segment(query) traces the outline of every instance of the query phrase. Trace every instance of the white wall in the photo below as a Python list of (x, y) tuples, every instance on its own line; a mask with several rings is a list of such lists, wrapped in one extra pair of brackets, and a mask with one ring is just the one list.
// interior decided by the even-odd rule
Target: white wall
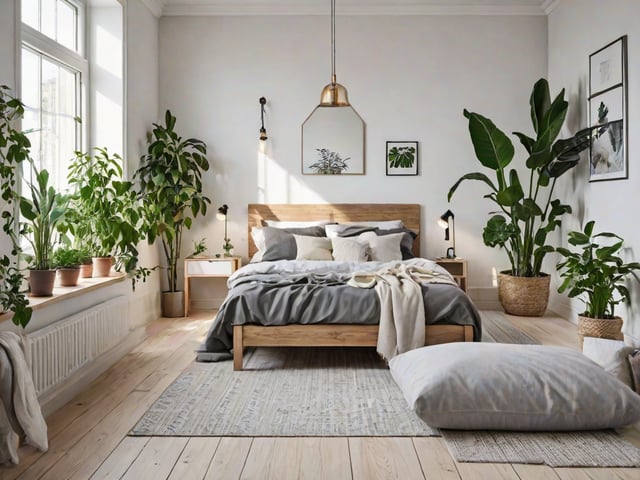
[[(216, 207), (225, 202), (230, 206), (230, 237), (238, 253), (247, 256), (246, 204), (253, 202), (304, 202), (418, 203), (422, 205), (422, 251), (428, 258), (443, 255), (447, 247), (436, 219), (450, 206), (456, 215), (457, 254), (470, 260), (470, 284), (477, 296), (492, 285), (492, 268), (507, 268), (506, 255), (482, 245), (481, 232), (493, 204), (482, 199), (485, 189), (472, 183), (464, 185), (449, 206), (445, 197), (451, 185), (463, 174), (478, 169), (462, 112), (465, 107), (486, 114), (507, 131), (530, 130), (528, 99), (533, 82), (546, 75), (546, 18), (533, 16), (337, 16), (337, 80), (348, 88), (351, 103), (366, 122), (366, 175), (341, 177), (301, 176), (301, 124), (317, 104), (323, 86), (330, 81), (330, 25), (328, 16), (162, 17), (160, 23), (160, 105), (177, 115), (179, 132), (207, 141), (214, 171), (206, 176), (206, 188)], [(385, 177), (385, 142), (389, 140), (418, 140), (420, 144), (420, 175), (416, 177)], [(185, 242), (189, 247), (193, 238), (208, 237), (210, 250), (220, 253), (224, 228), (213, 214), (198, 223)], [(267, 97), (267, 157), (262, 166), (258, 154), (260, 115), (258, 98)], [(259, 180), (257, 170), (265, 167), (265, 180)]]
[[(628, 35), (628, 127), (629, 180), (623, 180), (588, 183), (588, 163), (586, 156), (571, 177), (564, 179), (562, 186), (567, 199), (574, 207), (574, 214), (563, 222), (563, 238), (569, 230), (578, 229), (590, 220), (596, 220), (596, 231), (612, 231), (625, 238), (627, 260), (640, 259), (640, 224), (637, 220), (637, 207), (640, 200), (640, 89), (640, 37), (640, 2), (628, 0), (609, 0), (605, 3), (598, 0), (562, 0), (549, 16), (548, 27), (549, 50), (548, 67), (550, 82), (565, 86), (571, 99), (571, 108), (578, 112), (571, 118), (572, 128), (587, 126), (588, 64), (590, 54), (623, 35)], [(640, 285), (637, 280), (630, 284), (632, 291), (632, 307), (617, 310), (626, 319), (624, 330), (631, 341), (640, 344)], [(554, 293), (553, 302), (557, 308), (575, 321), (575, 314), (582, 311), (583, 305), (579, 302), (570, 302)]]

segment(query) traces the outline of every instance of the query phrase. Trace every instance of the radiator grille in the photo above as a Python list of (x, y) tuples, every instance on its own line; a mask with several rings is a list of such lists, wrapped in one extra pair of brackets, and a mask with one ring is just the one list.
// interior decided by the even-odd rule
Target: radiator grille
[(83, 366), (114, 346), (128, 334), (129, 328), (128, 299), (124, 296), (119, 296), (52, 324), (27, 336), (28, 352), (35, 388), (39, 396), (66, 379)]

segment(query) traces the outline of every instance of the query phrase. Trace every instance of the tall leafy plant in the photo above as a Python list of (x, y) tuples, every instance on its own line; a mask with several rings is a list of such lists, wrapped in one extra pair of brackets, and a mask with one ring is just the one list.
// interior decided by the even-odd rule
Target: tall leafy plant
[(568, 243), (582, 250), (578, 252), (573, 252), (565, 248), (556, 248), (564, 259), (556, 265), (563, 281), (558, 289), (559, 293), (567, 291), (570, 298), (580, 296), (585, 305), (584, 316), (601, 319), (613, 318), (616, 305), (630, 300), (630, 293), (624, 284), (625, 278), (635, 271), (640, 269), (640, 263), (636, 262), (625, 263), (618, 254), (623, 247), (623, 239), (619, 236), (609, 232), (593, 233), (595, 221), (589, 221), (582, 232), (576, 231), (568, 232)]
[(480, 163), (494, 174), (495, 180), (480, 171), (464, 175), (452, 186), (448, 194), (449, 202), (463, 180), (477, 180), (483, 182), (489, 187), (489, 193), (484, 196), (496, 204), (498, 210), (492, 214), (483, 231), (483, 241), (487, 246), (504, 248), (509, 259), (511, 275), (522, 277), (540, 277), (544, 257), (555, 250), (547, 241), (547, 236), (559, 226), (562, 215), (571, 212), (571, 207), (553, 196), (558, 178), (578, 164), (581, 152), (589, 146), (591, 129), (581, 130), (572, 137), (556, 140), (564, 123), (568, 109), (568, 103), (564, 98), (564, 89), (551, 101), (548, 83), (545, 79), (539, 79), (534, 85), (530, 98), (530, 114), (535, 135), (532, 137), (520, 132), (513, 132), (524, 148), (527, 154), (525, 165), (529, 175), (522, 183), (517, 168), (508, 169), (514, 157), (515, 150), (510, 138), (489, 119), (477, 113), (464, 111), (476, 156)]
[(194, 218), (200, 215), (206, 215), (208, 205), (212, 201), (203, 193), (202, 180), (202, 173), (210, 168), (206, 158), (207, 148), (203, 141), (193, 138), (184, 139), (175, 131), (176, 117), (167, 109), (165, 116), (165, 125), (154, 124), (146, 154), (142, 156), (140, 165), (134, 176), (138, 181), (145, 217), (147, 238), (150, 245), (160, 238), (167, 265), (167, 277), (169, 292), (177, 292), (177, 264), (181, 254), (183, 228), (190, 229)]
[(15, 209), (18, 197), (17, 190), (17, 173), (21, 163), (29, 157), (30, 142), (26, 135), (21, 131), (15, 128), (15, 124), (24, 115), (24, 108), (22, 103), (11, 95), (8, 87), (0, 84), (0, 197), (4, 204), (1, 215), (3, 222), (2, 228), (11, 245), (11, 250), (10, 254), (3, 253), (0, 257), (0, 311), (13, 311), (12, 321), (17, 325), (24, 327), (29, 323), (32, 313), (26, 294), (22, 287), (25, 279), (17, 264), (18, 255), (20, 251), (16, 228)]

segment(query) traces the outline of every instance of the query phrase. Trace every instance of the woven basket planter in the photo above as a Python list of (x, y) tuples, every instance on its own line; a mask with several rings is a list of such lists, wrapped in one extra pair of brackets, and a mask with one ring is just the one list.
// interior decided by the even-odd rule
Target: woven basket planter
[(580, 347), (582, 348), (584, 337), (592, 337), (619, 340), (624, 339), (621, 331), (623, 323), (622, 317), (615, 317), (611, 319), (600, 319), (581, 316), (579, 314), (578, 319), (578, 332), (580, 339)]
[(546, 274), (540, 277), (516, 277), (511, 275), (506, 272), (501, 272), (498, 277), (498, 292), (500, 302), (506, 313), (513, 315), (524, 316), (543, 316), (547, 308), (549, 297), (549, 292), (550, 276)]

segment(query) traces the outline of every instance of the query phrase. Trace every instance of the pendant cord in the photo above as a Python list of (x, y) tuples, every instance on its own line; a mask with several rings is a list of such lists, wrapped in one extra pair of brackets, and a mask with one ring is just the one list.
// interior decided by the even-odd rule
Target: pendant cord
[(335, 0), (331, 0), (331, 34), (332, 56), (332, 83), (336, 83), (335, 64)]

